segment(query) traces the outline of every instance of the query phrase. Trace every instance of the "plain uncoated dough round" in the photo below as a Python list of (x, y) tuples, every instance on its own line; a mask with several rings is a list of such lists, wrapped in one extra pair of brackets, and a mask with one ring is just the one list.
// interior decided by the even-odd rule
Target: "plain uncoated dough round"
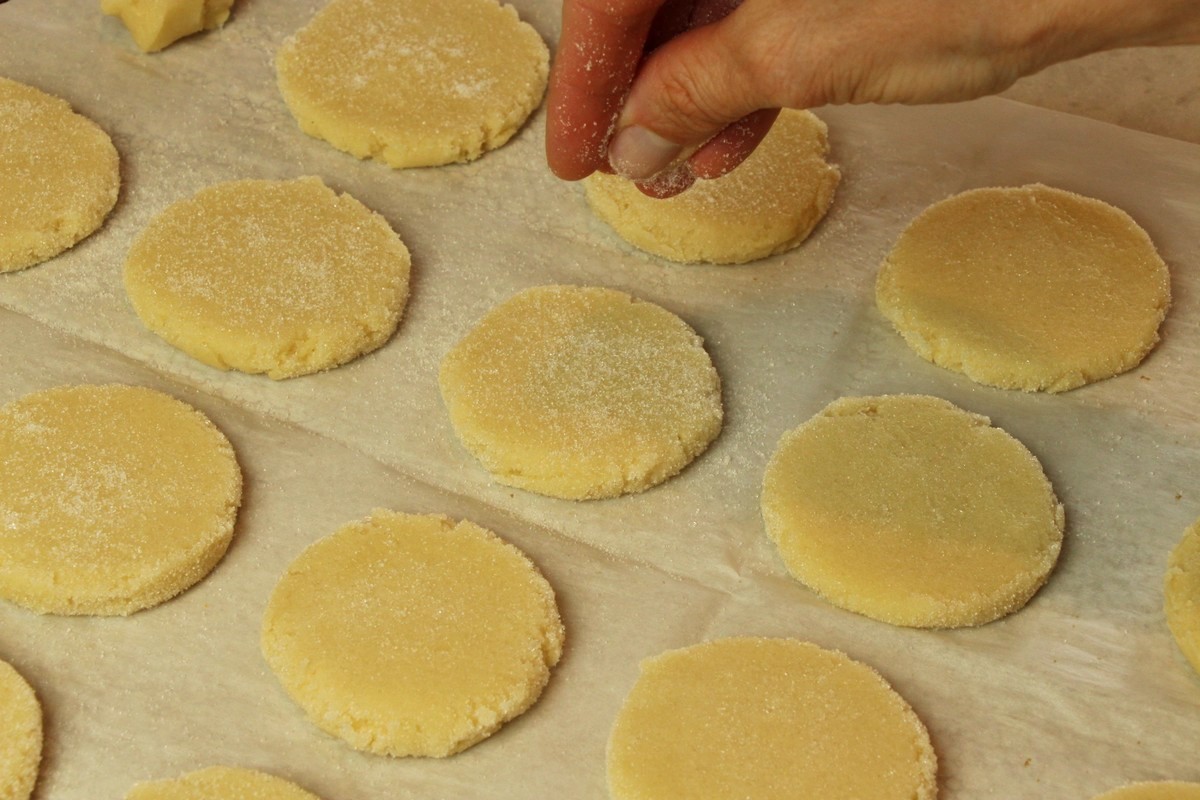
[(318, 727), (363, 751), (396, 756), (448, 756), (481, 741), (536, 702), (561, 654), (564, 634), (552, 589), (524, 553), (478, 526), (435, 515), (417, 516), (378, 510), (365, 520), (349, 524), (309, 547), (291, 565), (272, 593), (263, 622), (262, 647), (266, 660), (286, 690)]
[(608, 784), (613, 800), (660, 800), (664, 798), (766, 800), (809, 798), (824, 800), (932, 800), (936, 795), (936, 757), (924, 726), (908, 704), (874, 670), (841, 654), (799, 640), (732, 637), (665, 653), (642, 662), (641, 674), (618, 715), (608, 743)]
[(320, 800), (320, 798), (281, 778), (249, 769), (214, 766), (184, 774), (178, 778), (141, 783), (135, 786), (127, 793), (125, 800)]
[(834, 605), (892, 624), (916, 627), (953, 627), (983, 624), (1021, 608), (1045, 581), (1059, 554), (1064, 526), (1063, 510), (1035, 457), (1018, 441), (983, 418), (935, 397), (897, 395), (838, 399), (801, 426), (783, 436), (765, 474), (762, 501), (764, 522), (790, 573)]
[(302, 130), (360, 158), (373, 158), (396, 168), (428, 166), (471, 160), (506, 143), (539, 104), (547, 82), (549, 53), (535, 29), (520, 21), (513, 7), (490, 0), (333, 0), (279, 49), (276, 61), (279, 90)]
[(701, 340), (685, 322), (663, 308), (612, 289), (549, 285), (523, 291), (493, 309), (444, 357), (438, 378), (453, 427), (463, 444), (499, 482), (551, 496), (572, 499), (595, 499), (644, 490), (676, 474), (708, 446), (720, 431), (723, 415), (719, 379)]
[(117, 201), (120, 183), (118, 155), (108, 135), (92, 121), (72, 111), (67, 102), (32, 87), (0, 77), (0, 198), (0, 273), (24, 269), (59, 254), (98, 229)]
[(348, 195), (336, 193), (315, 177), (287, 181), (247, 180), (217, 184), (172, 205), (152, 220), (133, 245), (124, 268), (124, 285), (135, 311), (149, 329), (188, 354), (213, 367), (287, 378), (332, 368), (380, 347), (395, 331), (407, 300), (411, 256), (385, 220)]
[(1100, 201), (1038, 184), (1020, 187), (978, 189), (959, 194), (925, 209), (904, 231), (882, 265), (876, 283), (877, 306), (918, 354), (937, 365), (963, 373), (979, 383), (1010, 389), (1061, 392), (1118, 374), (1137, 366), (1158, 340), (1158, 330), (1170, 303), (1169, 273), (1148, 236), (1126, 213)]
[(216, 565), (230, 544), (241, 493), (241, 473), (228, 440), (206, 417), (180, 401), (154, 390), (123, 385), (83, 385), (57, 388), (31, 394), (0, 408), (0, 596), (37, 612), (59, 614), (124, 615), (163, 602), (198, 582)]
[(808, 111), (784, 110), (763, 142), (744, 163), (726, 175), (712, 180), (699, 180), (683, 193), (667, 199), (650, 198), (639, 191), (633, 182), (618, 176), (596, 172), (585, 181), (587, 199), (594, 213), (631, 244), (647, 252), (678, 262), (742, 263), (792, 249), (804, 241), (827, 212), (840, 179), (840, 171), (825, 160), (828, 151), (827, 127)]
[(1196, 671), (1200, 674), (1200, 523), (1195, 523), (1185, 534), (1170, 556), (1164, 587), (1165, 613), (1168, 625), (1178, 645)]
[(1170, 781), (1148, 782), (1132, 784), (1097, 796), (1094, 800), (1200, 800), (1200, 784)]
[(28, 800), (35, 786), (42, 752), (43, 736), (41, 708), (33, 689), (12, 666), (0, 659), (0, 797), (4, 800)]

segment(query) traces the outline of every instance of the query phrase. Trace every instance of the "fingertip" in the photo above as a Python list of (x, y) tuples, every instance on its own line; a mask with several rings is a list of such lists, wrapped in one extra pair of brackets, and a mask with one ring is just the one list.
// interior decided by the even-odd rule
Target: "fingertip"
[(666, 199), (682, 193), (692, 186), (697, 179), (688, 162), (682, 162), (646, 180), (634, 182), (636, 188), (644, 194), (655, 199)]
[(776, 108), (758, 110), (729, 125), (697, 150), (688, 160), (694, 175), (703, 179), (716, 179), (728, 173), (741, 164), (754, 150), (767, 134), (781, 111)]

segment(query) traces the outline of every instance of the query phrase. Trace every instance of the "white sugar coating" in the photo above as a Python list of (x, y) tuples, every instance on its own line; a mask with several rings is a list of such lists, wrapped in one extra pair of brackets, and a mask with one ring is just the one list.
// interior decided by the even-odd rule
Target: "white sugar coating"
[(349, 524), (310, 546), (292, 563), (273, 591), (264, 617), (261, 644), (267, 662), (289, 694), (319, 728), (364, 751), (395, 756), (449, 756), (482, 740), (535, 703), (561, 655), (564, 633), (552, 588), (520, 550), (470, 522), (376, 510), (367, 519)]
[(64, 100), (17, 82), (0, 77), (0, 198), (0, 273), (22, 269), (44, 261), (64, 251), (99, 228), (117, 200), (120, 183), (118, 155), (108, 135), (92, 121), (72, 111)]
[(234, 0), (101, 0), (101, 10), (106, 14), (119, 17), (130, 33), (138, 47), (144, 52), (157, 52), (182, 38), (201, 31), (219, 28), (227, 21)]
[(784, 110), (757, 149), (738, 168), (715, 180), (697, 180), (687, 191), (668, 199), (647, 198), (629, 179), (597, 172), (585, 180), (587, 201), (595, 214), (632, 245), (653, 254), (679, 262), (743, 263), (791, 249), (802, 243), (828, 211), (841, 176), (837, 167), (827, 163), (827, 126), (808, 111)]
[(1178, 645), (1196, 671), (1200, 674), (1200, 521), (1188, 529), (1170, 556), (1164, 585), (1165, 613), (1168, 625)]
[(915, 352), (937, 365), (960, 372), (980, 383), (1014, 390), (1062, 392), (1136, 367), (1158, 341), (1158, 330), (1170, 304), (1170, 274), (1148, 236), (1126, 213), (1100, 201), (1036, 184), (1018, 187), (977, 189), (953, 196), (926, 209), (903, 232), (881, 266), (876, 283), (876, 304)]
[(333, 0), (280, 48), (276, 60), (279, 87), (289, 109), (306, 132), (360, 158), (372, 158), (397, 168), (437, 165), (471, 160), (506, 143), (540, 102), (546, 86), (549, 55), (545, 44), (534, 29), (519, 19), (515, 9), (492, 0)]
[(408, 296), (410, 257), (405, 246), (385, 220), (348, 195), (335, 193), (315, 177), (286, 181), (248, 180), (217, 184), (171, 206), (151, 221), (133, 245), (124, 268), (124, 283), (131, 303), (144, 324), (167, 341), (210, 366), (286, 378), (332, 368), (381, 346), (395, 332)]
[(833, 604), (892, 624), (916, 627), (954, 627), (983, 624), (1021, 608), (1045, 582), (1060, 552), (1064, 526), (1063, 510), (1036, 459), (1020, 442), (980, 417), (933, 396), (894, 395), (837, 399), (804, 424), (784, 435), (765, 473), (761, 505), (766, 528), (791, 574)]
[(547, 285), (523, 291), (493, 309), (444, 357), (438, 378), (453, 427), (463, 444), (500, 482), (547, 495), (571, 499), (595, 499), (644, 490), (676, 474), (706, 448), (720, 431), (723, 413), (719, 378), (699, 336), (681, 319), (662, 308), (612, 289)]
[(1157, 781), (1131, 784), (1105, 793), (1094, 798), (1094, 800), (1200, 800), (1200, 783), (1193, 783), (1174, 781)]
[(126, 795), (124, 800), (319, 800), (321, 799), (296, 785), (279, 777), (249, 769), (220, 766), (214, 766), (187, 773), (177, 778), (136, 784)]
[(241, 493), (241, 473), (228, 440), (205, 416), (178, 400), (150, 389), (119, 385), (83, 385), (56, 388), (28, 395), (0, 408), (0, 596), (37, 612), (59, 614), (123, 615), (161, 603), (196, 583), (211, 571), (229, 546)]
[(908, 704), (873, 669), (838, 652), (791, 639), (733, 638), (717, 640), (665, 653), (642, 662), (640, 676), (620, 710), (608, 742), (608, 785), (613, 800), (656, 800), (660, 798), (738, 798), (742, 800), (794, 800), (799, 797), (826, 800), (933, 800), (937, 794), (937, 759), (924, 726)]
[(12, 666), (0, 659), (0, 800), (29, 800), (35, 786), (42, 752), (43, 732), (41, 708), (33, 689)]

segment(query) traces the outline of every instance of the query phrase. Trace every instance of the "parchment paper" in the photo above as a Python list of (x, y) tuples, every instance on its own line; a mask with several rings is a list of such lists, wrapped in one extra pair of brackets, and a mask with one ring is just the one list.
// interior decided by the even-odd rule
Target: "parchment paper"
[[(319, 1), (240, 0), (227, 27), (147, 57), (137, 53), (123, 28), (88, 1), (14, 0), (0, 6), (0, 73), (62, 96), (109, 131), (122, 155), (122, 199), (102, 230), (52, 262), (0, 278), (0, 403), (62, 383), (117, 381), (158, 387), (201, 408), (230, 436), (246, 474), (246, 498), (231, 551), (209, 578), (174, 601), (126, 619), (44, 618), (0, 602), (0, 654), (31, 680), (45, 707), (48, 743), (36, 797), (45, 800), (120, 798), (134, 784), (221, 762), (263, 769), (296, 781), (327, 800), (605, 798), (604, 747), (609, 727), (645, 656), (727, 634), (794, 636), (847, 652), (879, 669), (927, 723), (938, 753), (943, 798), (1086, 798), (1132, 779), (1200, 780), (1200, 681), (1177, 650), (1162, 619), (1161, 584), (1168, 552), (1200, 511), (1195, 482), (1200, 434), (1197, 360), (1200, 338), (1200, 148), (1001, 100), (920, 109), (864, 107), (822, 109), (845, 178), (830, 216), (801, 250), (742, 267), (679, 266), (635, 252), (589, 214), (578, 187), (553, 180), (542, 162), (543, 111), (508, 145), (470, 165), (398, 172), (345, 155), (300, 133), (276, 92), (270, 58), (280, 41), (308, 20)], [(265, 600), (282, 570), (307, 544), (378, 506), (470, 518), (525, 549), (555, 586), (568, 631), (568, 649), (541, 701), (490, 739), (448, 760), (397, 760), (361, 754), (316, 730), (284, 694), (258, 654), (258, 628)], [(896, 628), (832, 608), (788, 577), (762, 529), (757, 500), (763, 467), (780, 435), (841, 395), (928, 392), (990, 417), (1038, 455), (1068, 512), (1065, 551), (1047, 586), (1020, 613), (977, 629), (931, 632)], [(1132, 373), (1063, 395), (1029, 395), (979, 387), (912, 354), (873, 306), (875, 267), (908, 220), (927, 205), (965, 188), (1035, 181), (1079, 191), (1121, 206), (1146, 227), (1173, 271), (1174, 304), (1159, 348)], [(648, 493), (604, 502), (570, 503), (496, 486), (454, 439), (438, 395), (435, 370), (442, 355), (491, 306), (522, 288), (554, 282), (614, 286), (672, 309), (702, 333), (723, 379), (728, 421), (718, 441), (683, 474)], [(386, 216), (414, 255), (413, 295), (396, 337), (376, 353), (332, 372), (283, 382), (205, 368), (144, 330), (125, 299), (119, 272), (132, 238), (163, 207), (217, 181), (249, 177), (287, 178), (314, 173)], [(553, 44), (559, 5), (551, 0), (515, 0), (518, 10)]]

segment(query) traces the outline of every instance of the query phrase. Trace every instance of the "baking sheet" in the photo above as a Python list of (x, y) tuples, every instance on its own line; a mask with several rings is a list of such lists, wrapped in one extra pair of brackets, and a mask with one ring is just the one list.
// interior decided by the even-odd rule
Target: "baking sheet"
[[(391, 798), (605, 798), (603, 742), (642, 657), (726, 634), (788, 635), (842, 650), (878, 668), (926, 721), (939, 754), (942, 798), (1087, 798), (1131, 779), (1200, 780), (1200, 681), (1177, 651), (1161, 617), (1161, 580), (1168, 552), (1200, 510), (1194, 484), (1200, 439), (1197, 358), (1200, 342), (1200, 147), (995, 99), (932, 108), (837, 108), (822, 110), (845, 179), (830, 216), (802, 249), (744, 267), (678, 266), (635, 252), (589, 215), (578, 187), (553, 180), (542, 162), (543, 110), (507, 146), (469, 165), (398, 172), (349, 157), (299, 132), (274, 87), (271, 53), (320, 3), (241, 0), (227, 28), (143, 57), (116, 21), (69, 0), (13, 0), (0, 6), (0, 73), (62, 96), (109, 131), (122, 155), (122, 198), (102, 230), (50, 263), (0, 278), (0, 403), (59, 383), (118, 381), (154, 386), (200, 407), (230, 436), (246, 474), (246, 498), (233, 548), (209, 578), (174, 601), (124, 620), (41, 617), (0, 603), (0, 654), (31, 680), (46, 708), (47, 748), (37, 793), (40, 800), (121, 798), (132, 784), (220, 762), (259, 768), (290, 778), (328, 800)], [(568, 633), (568, 649), (540, 702), (489, 740), (448, 760), (398, 760), (360, 754), (309, 725), (268, 672), (256, 648), (260, 614), (276, 578), (305, 545), (377, 506), (471, 518), (526, 550), (556, 588)], [(762, 529), (757, 503), (762, 471), (780, 435), (840, 395), (929, 392), (991, 417), (1039, 456), (1068, 512), (1067, 544), (1050, 582), (1021, 613), (977, 629), (935, 632), (899, 629), (832, 608), (787, 577)], [(964, 188), (1042, 181), (1120, 205), (1146, 227), (1172, 270), (1174, 303), (1160, 347), (1133, 373), (1054, 397), (987, 389), (917, 359), (873, 307), (875, 266), (908, 220), (931, 202)], [(679, 313), (704, 336), (724, 383), (727, 423), (716, 443), (680, 476), (642, 495), (592, 503), (562, 502), (495, 485), (455, 441), (437, 393), (436, 368), (442, 355), (491, 306), (524, 287), (556, 282), (613, 286)], [(400, 329), (384, 349), (335, 371), (282, 382), (205, 368), (144, 330), (124, 297), (119, 270), (132, 239), (155, 213), (206, 185), (238, 177), (287, 178), (314, 173), (384, 215), (414, 253), (413, 294)], [(551, 44), (557, 36), (558, 4), (548, 0), (513, 2)]]

